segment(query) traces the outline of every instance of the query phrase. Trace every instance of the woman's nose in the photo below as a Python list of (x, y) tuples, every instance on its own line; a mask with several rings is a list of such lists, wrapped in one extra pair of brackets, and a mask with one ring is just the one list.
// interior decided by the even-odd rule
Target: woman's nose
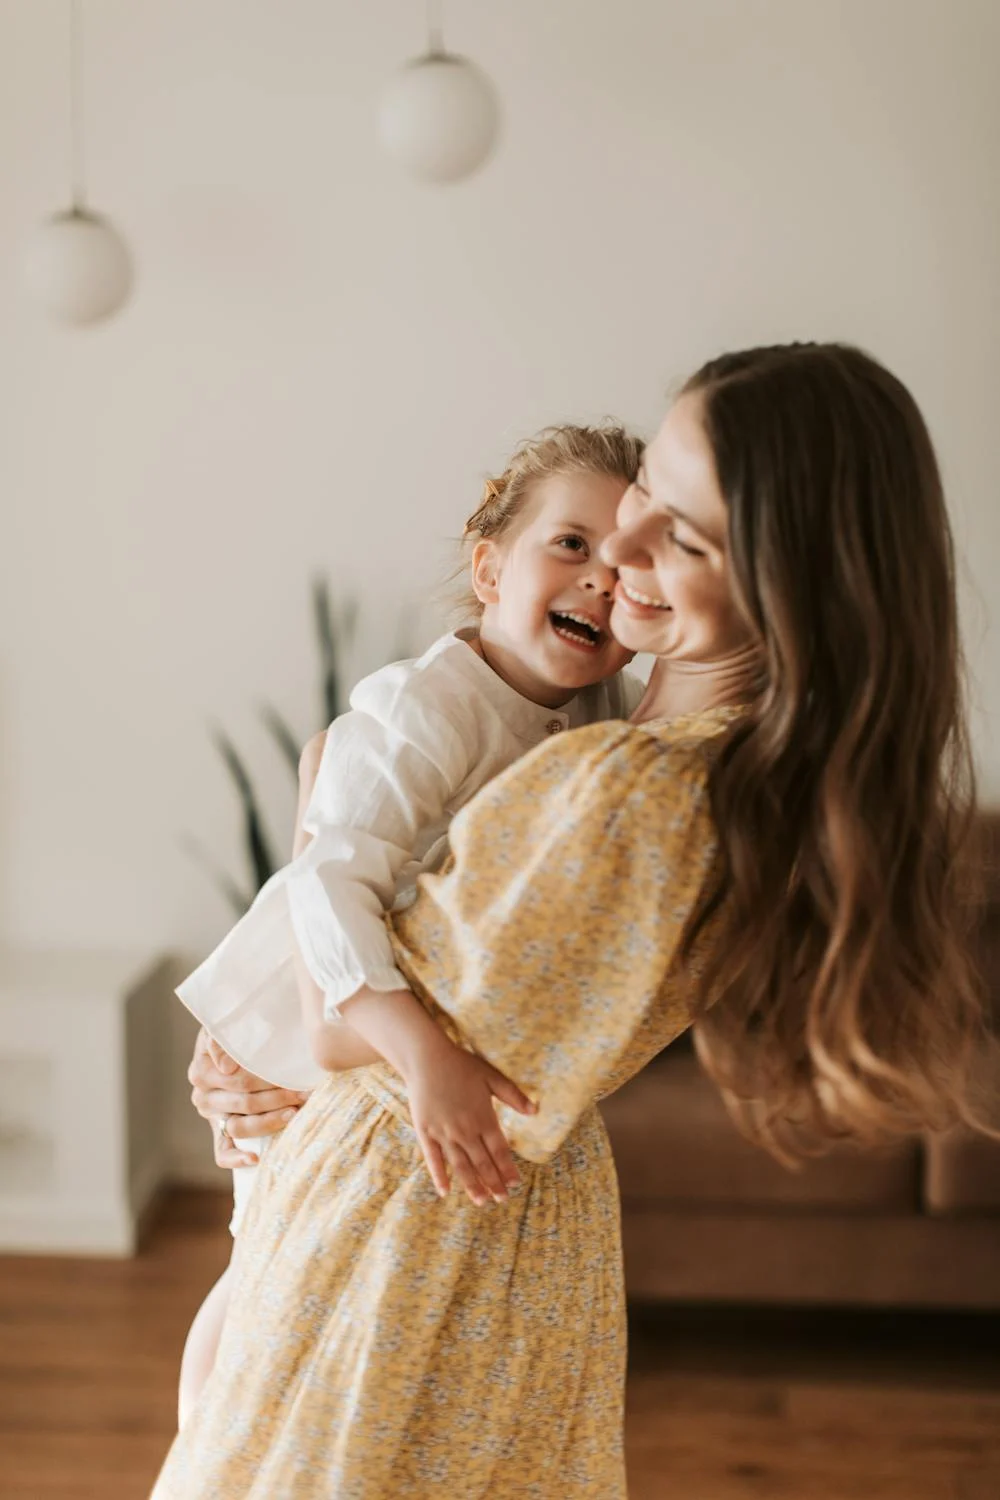
[(649, 566), (648, 552), (643, 543), (640, 526), (625, 526), (620, 528), (605, 538), (600, 549), (600, 559), (606, 567), (615, 572), (623, 566), (630, 563)]

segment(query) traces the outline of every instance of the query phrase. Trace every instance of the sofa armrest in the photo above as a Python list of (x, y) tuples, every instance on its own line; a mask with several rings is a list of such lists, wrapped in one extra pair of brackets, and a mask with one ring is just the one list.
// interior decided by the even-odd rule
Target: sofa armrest
[(925, 1205), (927, 1212), (934, 1215), (983, 1214), (1000, 1215), (1000, 1142), (961, 1126), (944, 1134), (928, 1137), (925, 1143)]

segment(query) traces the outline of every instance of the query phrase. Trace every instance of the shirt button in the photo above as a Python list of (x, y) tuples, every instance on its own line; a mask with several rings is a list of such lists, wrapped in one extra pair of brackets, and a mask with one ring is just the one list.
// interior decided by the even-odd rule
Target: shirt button
[(546, 727), (546, 731), (550, 734), (554, 734), (563, 730), (564, 726), (561, 720), (554, 718), (547, 722)]

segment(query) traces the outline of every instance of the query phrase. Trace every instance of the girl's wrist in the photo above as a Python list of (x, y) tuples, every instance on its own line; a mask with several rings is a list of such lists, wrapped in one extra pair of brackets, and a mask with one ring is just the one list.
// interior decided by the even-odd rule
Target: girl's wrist
[(441, 1044), (450, 1045), (448, 1039), (411, 991), (376, 992), (364, 988), (341, 1005), (343, 1019), (371, 1044), (404, 1079), (418, 1072), (426, 1072), (440, 1053)]
[(453, 1044), (434, 1020), (425, 1011), (418, 1024), (401, 1028), (398, 1057), (395, 1064), (397, 1070), (408, 1085), (415, 1077), (425, 1077), (439, 1065)]

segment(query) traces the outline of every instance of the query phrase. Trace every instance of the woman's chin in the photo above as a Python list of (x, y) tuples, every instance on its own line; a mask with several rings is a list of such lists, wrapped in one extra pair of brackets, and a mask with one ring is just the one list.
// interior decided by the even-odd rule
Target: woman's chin
[(638, 619), (631, 615), (616, 601), (613, 606), (609, 622), (611, 631), (617, 641), (625, 650), (634, 655), (639, 653), (657, 655), (662, 654), (666, 648), (666, 630), (662, 619)]

